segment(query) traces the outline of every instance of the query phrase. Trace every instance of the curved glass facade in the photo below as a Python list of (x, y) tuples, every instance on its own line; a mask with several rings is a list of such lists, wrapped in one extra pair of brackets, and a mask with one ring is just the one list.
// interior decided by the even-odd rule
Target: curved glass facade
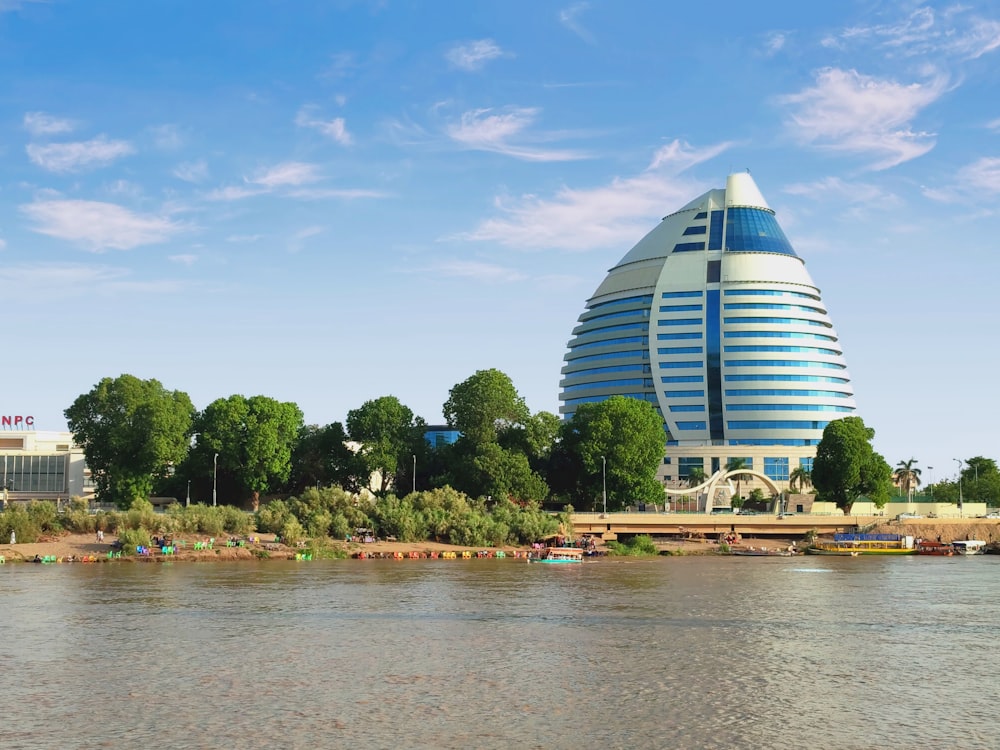
[(706, 471), (734, 456), (776, 467), (786, 465), (791, 457), (772, 454), (725, 453), (726, 446), (786, 447), (798, 451), (791, 464), (811, 456), (829, 420), (849, 415), (856, 409), (851, 381), (837, 335), (820, 293), (748, 173), (729, 176), (725, 189), (711, 190), (667, 217), (613, 267), (587, 303), (568, 343), (561, 379), (561, 413), (568, 419), (578, 403), (599, 401), (614, 395), (628, 395), (654, 403), (664, 419), (666, 453), (679, 459), (664, 464), (676, 467), (684, 456), (703, 457)]

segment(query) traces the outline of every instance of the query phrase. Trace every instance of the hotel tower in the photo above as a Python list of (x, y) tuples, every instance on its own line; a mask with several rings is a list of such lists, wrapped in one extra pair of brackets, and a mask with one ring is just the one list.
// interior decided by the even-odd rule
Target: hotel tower
[(562, 373), (560, 413), (570, 419), (579, 405), (621, 395), (651, 402), (664, 419), (665, 457), (659, 476), (668, 488), (684, 486), (692, 468), (700, 467), (708, 478), (734, 458), (783, 489), (797, 466), (810, 470), (825, 425), (855, 412), (853, 391), (838, 337), (819, 291), (749, 173), (730, 174), (723, 189), (710, 190), (669, 216), (637, 243), (611, 270), (588, 301), (569, 342)]

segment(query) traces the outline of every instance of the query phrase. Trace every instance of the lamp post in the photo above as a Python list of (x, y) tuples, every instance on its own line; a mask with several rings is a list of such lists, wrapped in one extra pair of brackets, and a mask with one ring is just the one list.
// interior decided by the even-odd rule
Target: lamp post
[(213, 462), (213, 489), (212, 493), (213, 507), (216, 507), (217, 503), (217, 466), (218, 458), (219, 454), (215, 452)]
[(187, 487), (186, 502), (185, 507), (189, 507), (190, 503), (190, 489), (191, 481), (189, 478), (187, 481)]
[(412, 492), (415, 493), (416, 489), (416, 456), (414, 453), (412, 456), (413, 463), (412, 482)]
[(930, 479), (931, 479), (929, 487), (931, 498), (933, 502), (933, 488), (934, 484), (933, 479), (933, 472), (934, 466), (927, 466), (930, 473)]
[(602, 474), (603, 496), (603, 515), (607, 516), (607, 496), (606, 473), (606, 458), (602, 454), (601, 458), (602, 462)]
[(959, 464), (958, 485), (959, 483), (959, 500), (958, 505), (960, 513), (960, 517), (964, 516), (963, 511), (963, 503), (962, 484), (962, 480), (961, 473), (963, 465), (963, 461), (957, 458), (953, 459)]

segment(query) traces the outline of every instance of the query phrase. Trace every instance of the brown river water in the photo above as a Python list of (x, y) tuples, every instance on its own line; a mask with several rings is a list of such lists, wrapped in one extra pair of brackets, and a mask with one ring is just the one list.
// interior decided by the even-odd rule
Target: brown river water
[(602, 559), (578, 565), (527, 565), (521, 560), (420, 560), (0, 566), (0, 749), (109, 748), (624, 748), (1000, 748), (1000, 557), (973, 558), (715, 558)]

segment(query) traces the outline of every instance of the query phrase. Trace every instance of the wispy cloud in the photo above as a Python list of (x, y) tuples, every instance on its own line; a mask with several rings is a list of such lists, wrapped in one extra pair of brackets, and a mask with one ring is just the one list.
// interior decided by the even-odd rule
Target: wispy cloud
[(183, 145), (184, 140), (180, 130), (176, 125), (170, 124), (164, 124), (150, 127), (149, 131), (153, 139), (153, 143), (157, 149), (168, 151), (176, 150)]
[(136, 213), (116, 204), (82, 200), (41, 200), (18, 207), (34, 223), (34, 232), (69, 241), (96, 252), (112, 249), (128, 250), (138, 246), (163, 242), (184, 230), (185, 226), (164, 216)]
[(560, 23), (579, 37), (589, 43), (594, 43), (595, 40), (593, 34), (582, 25), (579, 18), (589, 7), (589, 2), (578, 2), (559, 11), (558, 18)]
[(262, 234), (254, 234), (252, 235), (231, 235), (226, 238), (226, 242), (235, 243), (250, 243), (255, 242), (261, 238)]
[(0, 285), (26, 299), (37, 299), (39, 295), (53, 295), (53, 301), (63, 300), (70, 297), (135, 293), (140, 294), (173, 294), (191, 283), (167, 279), (139, 280), (131, 278), (131, 271), (125, 268), (106, 265), (62, 263), (30, 263), (13, 266), (0, 266)]
[(994, 157), (983, 157), (959, 169), (950, 185), (936, 185), (932, 187), (925, 187), (921, 190), (925, 196), (933, 200), (944, 202), (955, 202), (967, 199), (970, 194), (982, 195), (987, 194), (993, 195), (1000, 194), (1000, 158)]
[(941, 76), (926, 83), (902, 84), (861, 74), (854, 70), (827, 68), (817, 72), (815, 85), (796, 94), (782, 97), (778, 100), (792, 111), (785, 125), (797, 140), (835, 151), (874, 156), (877, 160), (871, 165), (871, 169), (882, 170), (921, 156), (935, 146), (934, 134), (912, 130), (911, 123), (921, 110), (938, 99), (947, 90), (947, 81)]
[(118, 159), (136, 152), (131, 144), (126, 141), (109, 140), (103, 135), (88, 141), (64, 143), (30, 144), (26, 147), (27, 154), (32, 162), (46, 170), (59, 173), (74, 172), (105, 166)]
[(446, 128), (447, 135), (466, 148), (500, 153), (527, 161), (566, 161), (588, 158), (585, 153), (571, 150), (551, 149), (511, 143), (511, 139), (518, 137), (528, 140), (545, 140), (553, 137), (544, 135), (530, 135), (526, 131), (535, 121), (538, 110), (534, 108), (511, 107), (497, 114), (491, 109), (482, 109), (465, 112), (458, 123), (454, 123)]
[(774, 56), (784, 48), (787, 40), (787, 36), (784, 32), (774, 31), (767, 35), (764, 41), (764, 45), (763, 52), (764, 56), (769, 57)]
[(326, 231), (325, 227), (314, 225), (298, 230), (292, 234), (288, 241), (287, 248), (288, 252), (292, 253), (296, 253), (300, 251), (308, 238), (321, 234)]
[(316, 130), (325, 136), (344, 146), (351, 145), (353, 139), (346, 127), (345, 119), (341, 117), (325, 120), (319, 119), (313, 115), (313, 107), (303, 107), (296, 115), (295, 122), (297, 126)]
[(307, 200), (338, 199), (352, 200), (357, 199), (379, 199), (389, 197), (390, 193), (378, 190), (354, 188), (325, 188), (315, 187), (313, 188), (302, 188), (290, 190), (285, 193), (290, 197)]
[(4, 250), (6, 248), (7, 244), (5, 240), (1, 238), (0, 239), (0, 251)]
[(923, 56), (941, 56), (960, 59), (975, 59), (1000, 47), (1000, 22), (980, 16), (969, 6), (954, 4), (939, 12), (927, 5), (919, 5), (897, 21), (884, 24), (851, 26), (825, 40), (826, 46), (842, 48), (851, 45), (877, 46), (890, 56), (908, 57)]
[(199, 256), (192, 254), (178, 254), (168, 256), (168, 260), (175, 263), (189, 267), (195, 264)]
[(846, 181), (838, 177), (831, 176), (819, 180), (807, 183), (794, 183), (785, 187), (784, 192), (788, 194), (804, 197), (818, 201), (825, 201), (833, 198), (850, 203), (872, 203), (877, 202), (884, 207), (886, 203), (898, 203), (898, 198), (875, 184), (859, 182)]
[(445, 56), (452, 66), (463, 70), (472, 72), (480, 70), (491, 60), (507, 55), (493, 39), (481, 39), (454, 46), (446, 52)]
[(524, 281), (527, 277), (524, 273), (512, 268), (486, 262), (457, 259), (439, 262), (433, 265), (432, 271), (436, 275), (461, 278), (494, 283), (500, 282), (505, 283)]
[(23, 122), (23, 127), (34, 137), (68, 133), (73, 131), (75, 125), (72, 120), (61, 118), (57, 118), (42, 112), (29, 112), (24, 115)]
[(269, 188), (300, 185), (315, 182), (321, 178), (316, 165), (303, 162), (284, 162), (258, 172), (249, 182)]
[(208, 178), (209, 174), (207, 163), (203, 160), (198, 160), (193, 162), (184, 162), (179, 164), (173, 169), (173, 173), (177, 178), (187, 182), (196, 183), (204, 182)]
[(30, 4), (44, 4), (50, 2), (50, 0), (0, 0), (0, 13), (20, 10)]
[(1000, 117), (987, 123), (985, 128), (992, 130), (1000, 131)]
[(650, 221), (689, 202), (691, 197), (704, 190), (705, 186), (692, 179), (679, 177), (682, 172), (725, 151), (732, 144), (720, 143), (700, 150), (675, 140), (655, 152), (648, 168), (638, 175), (614, 179), (607, 185), (583, 190), (564, 187), (549, 199), (527, 194), (516, 199), (501, 195), (495, 199), (496, 216), (484, 221), (472, 231), (459, 235), (456, 239), (497, 242), (506, 246), (527, 249), (556, 249), (578, 251), (621, 246), (648, 232)]

